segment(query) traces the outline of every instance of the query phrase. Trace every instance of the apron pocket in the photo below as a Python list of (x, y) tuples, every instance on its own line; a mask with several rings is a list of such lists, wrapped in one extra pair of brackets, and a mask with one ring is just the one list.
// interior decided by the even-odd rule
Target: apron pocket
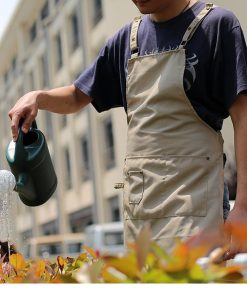
[(125, 214), (127, 219), (157, 219), (166, 217), (185, 216), (203, 217), (207, 215), (208, 176), (208, 171), (211, 164), (210, 158), (206, 157), (180, 156), (168, 156), (165, 158), (139, 157), (127, 158), (125, 164), (124, 205)]
[(144, 176), (143, 171), (140, 170), (132, 171), (131, 170), (127, 172), (128, 192), (129, 190), (129, 203), (132, 204), (139, 204), (143, 197), (144, 187)]

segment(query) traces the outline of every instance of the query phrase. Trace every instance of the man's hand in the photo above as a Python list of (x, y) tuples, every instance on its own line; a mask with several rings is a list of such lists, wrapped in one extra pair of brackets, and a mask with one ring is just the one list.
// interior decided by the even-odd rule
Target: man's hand
[(37, 115), (38, 111), (38, 104), (37, 100), (39, 93), (38, 91), (34, 91), (28, 93), (19, 99), (15, 105), (9, 112), (9, 116), (11, 120), (11, 128), (13, 139), (15, 142), (16, 140), (18, 135), (18, 131), (21, 118), (22, 119), (24, 120), (22, 124), (21, 128), (24, 133), (27, 133), (32, 124), (33, 121)]
[(39, 109), (61, 114), (69, 114), (74, 113), (87, 105), (91, 102), (91, 98), (82, 92), (77, 88), (73, 85), (52, 89), (48, 91), (36, 91), (30, 92), (25, 95), (18, 100), (14, 107), (10, 110), (9, 115), (11, 119), (11, 127), (12, 135), (15, 142), (18, 135), (18, 131), (20, 120), (23, 119), (22, 130), (25, 134), (29, 129), (33, 121), (37, 115)]
[(238, 207), (234, 207), (231, 212), (230, 212), (225, 224), (226, 233), (230, 234), (229, 235), (228, 239), (230, 247), (228, 251), (226, 252), (225, 256), (225, 260), (233, 259), (238, 253), (246, 253), (247, 251), (247, 240), (246, 242), (247, 237), (243, 241), (236, 232), (236, 228), (237, 229), (241, 232), (247, 230), (247, 220), (246, 213), (247, 213), (246, 209), (242, 209)]

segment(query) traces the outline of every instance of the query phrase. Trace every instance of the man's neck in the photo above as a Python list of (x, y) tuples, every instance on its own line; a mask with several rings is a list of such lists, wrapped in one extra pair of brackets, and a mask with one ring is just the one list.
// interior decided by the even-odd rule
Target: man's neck
[(179, 15), (194, 5), (199, 0), (195, 0), (175, 1), (174, 0), (167, 4), (167, 6), (162, 11), (158, 11), (150, 14), (151, 19), (156, 22), (160, 22), (167, 21)]

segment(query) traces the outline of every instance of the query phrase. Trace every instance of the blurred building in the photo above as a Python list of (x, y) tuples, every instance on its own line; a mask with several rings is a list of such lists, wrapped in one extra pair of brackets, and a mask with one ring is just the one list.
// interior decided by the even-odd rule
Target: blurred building
[[(0, 133), (0, 169), (9, 169), (5, 159), (5, 148), (11, 139), (10, 126), (8, 112), (20, 96), (29, 91), (36, 89), (47, 89), (71, 84), (82, 71), (91, 63), (106, 40), (126, 23), (131, 21), (137, 13), (131, 1), (109, 0), (21, 0), (9, 25), (0, 43), (0, 114), (1, 118)], [(52, 198), (45, 205), (35, 208), (29, 208), (22, 204), (16, 194), (17, 205), (16, 224), (18, 236), (18, 243), (21, 247), (25, 240), (32, 236), (46, 235), (50, 234), (83, 231), (85, 226), (94, 222), (107, 222), (121, 220), (122, 191), (114, 189), (114, 183), (122, 181), (122, 168), (125, 149), (126, 117), (123, 108), (99, 114), (91, 106), (76, 114), (66, 116), (40, 111), (37, 118), (38, 126), (46, 136), (58, 179), (58, 187)]]
[[(131, 21), (138, 13), (131, 0), (21, 0), (0, 43), (0, 116), (1, 120), (0, 131), (0, 169), (9, 169), (5, 159), (5, 147), (11, 139), (10, 126), (8, 112), (18, 98), (25, 93), (34, 89), (47, 89), (71, 84), (80, 73), (93, 61), (99, 50), (112, 35), (126, 23)], [(126, 129), (126, 117), (123, 109), (117, 109), (99, 114), (90, 106), (78, 113), (66, 116), (40, 111), (37, 118), (38, 126), (46, 136), (58, 179), (58, 187), (52, 198), (45, 205), (35, 208), (29, 208), (23, 205), (16, 194), (17, 204), (15, 222), (18, 235), (17, 241), (20, 246), (30, 237), (35, 236), (71, 232), (82, 232), (87, 224), (122, 220), (122, 191), (114, 189), (114, 183), (122, 181), (122, 169), (125, 151)], [(214, 2), (229, 8), (237, 14), (245, 31), (247, 24), (243, 8), (245, 4), (230, 0), (219, 0)], [(233, 136), (231, 124), (227, 119), (223, 131), (227, 146), (231, 146), (233, 142)]]

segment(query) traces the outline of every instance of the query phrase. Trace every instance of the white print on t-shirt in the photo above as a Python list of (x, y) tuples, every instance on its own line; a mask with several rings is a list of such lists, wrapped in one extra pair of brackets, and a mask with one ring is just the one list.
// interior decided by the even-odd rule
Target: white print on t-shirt
[(186, 64), (184, 76), (184, 85), (185, 91), (186, 91), (190, 90), (193, 84), (196, 79), (196, 71), (195, 67), (199, 62), (197, 55), (194, 53), (191, 57), (187, 57), (186, 60)]
[[(186, 64), (184, 76), (184, 85), (185, 91), (189, 91), (191, 88), (196, 79), (196, 70), (195, 66), (199, 63), (199, 60), (196, 54), (194, 52), (193, 55), (191, 57), (187, 57), (186, 60)], [(160, 53), (178, 49), (178, 47), (174, 47), (170, 46), (169, 48), (165, 48), (159, 49), (161, 48), (154, 49), (151, 51), (145, 51), (145, 55), (157, 54)]]

